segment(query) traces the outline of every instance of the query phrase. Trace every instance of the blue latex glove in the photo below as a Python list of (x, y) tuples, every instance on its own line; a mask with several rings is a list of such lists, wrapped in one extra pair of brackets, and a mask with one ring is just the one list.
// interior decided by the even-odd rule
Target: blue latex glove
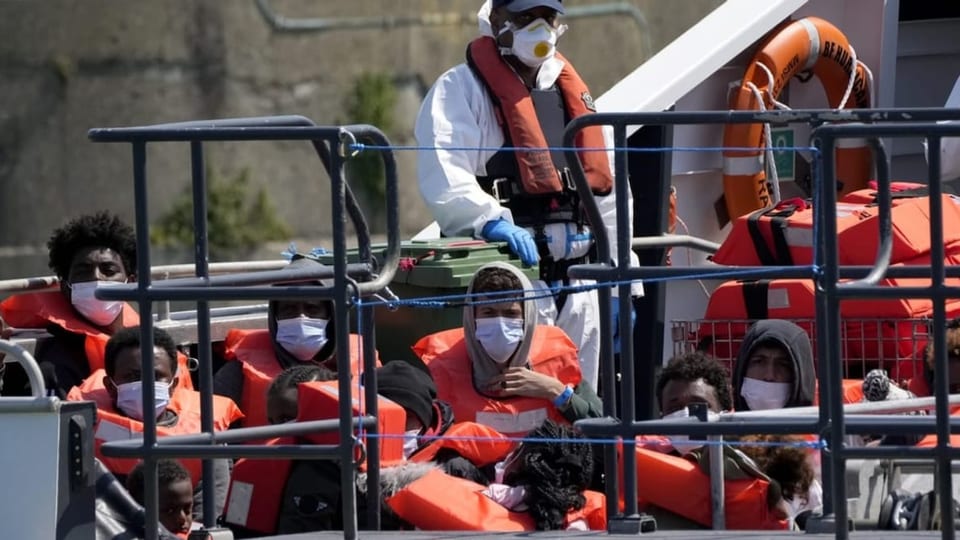
[[(614, 354), (620, 354), (619, 313), (619, 297), (611, 297), (611, 326), (613, 333), (613, 350)], [(631, 320), (630, 328), (631, 330), (630, 335), (632, 338), (634, 328), (636, 321), (636, 315), (634, 306), (632, 300), (630, 303), (630, 310)]]
[(500, 241), (507, 242), (512, 252), (518, 256), (526, 267), (536, 265), (539, 261), (539, 255), (535, 241), (529, 232), (503, 219), (499, 219), (495, 221), (488, 221), (482, 229), (482, 237), (489, 241)]

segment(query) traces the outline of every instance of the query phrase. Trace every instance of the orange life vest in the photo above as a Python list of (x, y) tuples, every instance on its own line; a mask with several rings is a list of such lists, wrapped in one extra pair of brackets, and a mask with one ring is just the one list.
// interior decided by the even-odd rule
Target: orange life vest
[[(480, 36), (469, 44), (467, 52), (468, 63), (487, 88), (496, 109), (498, 122), (505, 131), (512, 146), (533, 149), (515, 152), (520, 172), (520, 182), (526, 195), (561, 193), (566, 189), (547, 147), (549, 146), (540, 126), (530, 92), (514, 71), (503, 59), (493, 38)], [(589, 89), (569, 62), (557, 52), (556, 56), (564, 65), (556, 83), (562, 95), (567, 115), (570, 120), (596, 111)], [(584, 151), (579, 154), (591, 190), (599, 196), (611, 193), (613, 182), (607, 152)], [(591, 126), (578, 131), (575, 137), (575, 146), (579, 148), (606, 148), (601, 126)]]
[[(500, 399), (483, 396), (474, 388), (472, 364), (467, 351), (463, 328), (455, 328), (426, 336), (418, 341), (413, 347), (414, 352), (427, 364), (436, 383), (439, 399), (451, 404), (456, 419), (484, 424), (507, 436), (523, 435), (536, 428), (548, 417), (563, 423), (569, 423), (549, 401), (537, 398), (513, 397)], [(532, 370), (555, 378), (565, 384), (576, 386), (582, 380), (576, 347), (559, 327), (540, 325), (535, 330), (529, 354), (529, 365)]]
[[(276, 533), (277, 525), (282, 504), (283, 495), (292, 465), (290, 460), (244, 459), (237, 460), (232, 470), (230, 485), (224, 510), (225, 522), (231, 525), (240, 526), (255, 532), (267, 535)], [(266, 441), (266, 445), (287, 445), (296, 443), (295, 438), (287, 437)]]
[[(484, 487), (468, 480), (447, 475), (438, 470), (433, 470), (405, 487), (386, 500), (387, 504), (400, 518), (421, 530), (446, 531), (534, 531), (533, 519), (525, 512), (513, 512), (483, 494)], [(566, 525), (583, 518), (591, 530), (606, 530), (606, 503), (603, 494), (588, 490), (583, 493), (587, 501), (583, 509), (571, 512), (566, 516)]]
[[(9, 325), (19, 328), (45, 328), (49, 323), (76, 334), (85, 335), (84, 347), (86, 356), (91, 373), (104, 368), (105, 347), (110, 336), (81, 317), (59, 290), (34, 293), (25, 293), (12, 296), (0, 303), (0, 315)], [(184, 389), (193, 390), (194, 386), (190, 375), (188, 359), (183, 353), (178, 352), (178, 368), (181, 375), (180, 384)], [(121, 317), (124, 327), (134, 327), (140, 324), (139, 314), (128, 304), (124, 302)]]
[[(234, 466), (224, 514), (227, 523), (265, 534), (275, 534), (282, 503), (282, 496), (293, 464), (288, 460), (239, 459)], [(403, 462), (403, 439), (406, 423), (406, 413), (400, 406), (381, 396), (378, 401), (378, 415), (379, 433), (387, 436), (380, 440), (380, 466), (387, 467)], [(298, 422), (337, 418), (339, 413), (338, 385), (335, 381), (302, 383), (298, 385)], [(309, 434), (297, 439), (289, 437), (269, 440), (264, 443), (268, 445), (305, 444), (335, 444), (340, 440), (337, 432)], [(358, 415), (361, 396), (360, 389), (352, 384), (353, 413)], [(364, 470), (366, 465), (362, 462), (359, 469)]]
[(420, 448), (410, 456), (409, 461), (416, 462), (428, 462), (433, 460), (438, 452), (443, 449), (451, 449), (479, 468), (503, 460), (515, 446), (514, 442), (506, 439), (503, 435), (489, 427), (473, 422), (459, 422), (454, 424), (439, 438)]
[[(97, 421), (95, 429), (95, 448), (96, 456), (114, 474), (126, 475), (137, 464), (138, 459), (105, 457), (100, 449), (104, 442), (132, 439), (142, 437), (143, 426), (141, 422), (122, 415), (114, 407), (113, 401), (104, 385), (105, 371), (101, 369), (96, 371), (84, 380), (81, 386), (72, 388), (67, 397), (71, 401), (94, 401), (97, 407)], [(176, 413), (178, 418), (174, 425), (165, 427), (157, 426), (157, 437), (201, 433), (201, 419), (200, 394), (194, 391), (182, 388), (178, 385), (172, 395), (168, 409)], [(231, 399), (214, 395), (214, 431), (223, 431), (229, 428), (230, 424), (244, 416)], [(200, 480), (201, 462), (195, 459), (178, 460), (189, 470), (194, 485)]]
[[(712, 512), (710, 478), (701, 471), (698, 464), (684, 458), (646, 449), (636, 448), (637, 468), (637, 496), (642, 503), (651, 504), (707, 527), (712, 527)], [(775, 519), (769, 511), (767, 501), (768, 481), (761, 479), (725, 480), (725, 509), (726, 527), (731, 530), (786, 529), (786, 522)]]
[[(273, 342), (268, 330), (253, 330), (231, 329), (224, 340), (225, 355), (228, 360), (237, 360), (242, 361), (244, 382), (240, 406), (245, 415), (243, 427), (255, 427), (269, 424), (266, 411), (266, 397), (268, 388), (274, 379), (281, 373), (282, 369), (276, 358)], [(352, 333), (350, 337), (351, 372), (355, 377), (362, 369), (362, 345), (361, 336)], [(378, 356), (375, 365), (380, 365)]]

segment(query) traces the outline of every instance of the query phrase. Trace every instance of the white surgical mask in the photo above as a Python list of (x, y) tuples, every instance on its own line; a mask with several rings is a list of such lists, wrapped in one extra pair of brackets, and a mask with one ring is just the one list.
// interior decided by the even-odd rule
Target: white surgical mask
[(113, 322), (122, 311), (123, 305), (122, 301), (107, 301), (98, 299), (94, 296), (94, 292), (97, 287), (109, 287), (121, 285), (126, 282), (104, 281), (87, 281), (70, 284), (71, 302), (75, 309), (90, 321), (99, 326), (104, 326)]
[(516, 350), (524, 334), (523, 325), (524, 319), (500, 317), (476, 319), (476, 338), (487, 353), (495, 362), (502, 364), (507, 362)]
[(500, 33), (510, 31), (513, 35), (513, 43), (511, 48), (504, 50), (504, 54), (512, 54), (527, 66), (534, 68), (538, 67), (551, 58), (556, 54), (556, 46), (558, 38), (566, 29), (565, 24), (556, 29), (540, 17), (523, 28), (517, 28), (509, 21), (505, 24)]
[[(124, 383), (116, 386), (117, 392), (117, 407), (129, 417), (139, 421), (144, 420), (144, 413), (142, 405), (142, 381), (134, 381), (136, 382)], [(157, 381), (154, 383), (155, 401), (154, 414), (157, 419), (166, 409), (170, 401), (170, 383)]]
[(414, 429), (412, 430), (407, 430), (404, 435), (403, 440), (403, 452), (404, 458), (409, 458), (418, 448), (418, 439), (421, 429)]
[(325, 346), (328, 340), (326, 335), (327, 319), (318, 319), (300, 316), (295, 318), (277, 320), (276, 340), (287, 351), (301, 361), (310, 361)]
[(744, 377), (740, 393), (750, 409), (755, 411), (777, 409), (783, 408), (788, 402), (792, 389), (793, 383), (782, 383), (768, 382), (756, 379)]
[[(682, 455), (685, 455), (704, 446), (704, 441), (690, 441), (689, 435), (678, 434), (676, 435), (670, 435), (667, 437), (674, 449)], [(689, 412), (687, 408), (683, 408), (663, 416), (663, 419), (670, 419), (685, 418), (689, 417)]]

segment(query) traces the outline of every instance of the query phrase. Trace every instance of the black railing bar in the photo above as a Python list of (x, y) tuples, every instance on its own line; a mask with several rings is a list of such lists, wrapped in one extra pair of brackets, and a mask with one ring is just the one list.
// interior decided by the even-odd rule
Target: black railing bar
[[(845, 138), (859, 138), (882, 137), (898, 138), (917, 137), (930, 137), (934, 136), (947, 137), (955, 137), (960, 136), (960, 124), (952, 123), (929, 123), (913, 121), (906, 123), (884, 124), (860, 124), (856, 123), (844, 124), (830, 124), (817, 128), (818, 134), (825, 137), (830, 136), (836, 139)], [(958, 109), (941, 109), (945, 111), (955, 111)], [(928, 146), (928, 156), (930, 155)]]
[[(892, 401), (884, 401), (844, 404), (843, 409), (845, 415), (856, 414), (896, 414), (924, 410), (934, 409), (936, 401), (933, 396)], [(718, 421), (733, 421), (739, 419), (746, 419), (775, 416), (816, 415), (819, 411), (819, 406), (809, 406), (761, 411), (740, 411), (721, 414)], [(947, 401), (951, 405), (960, 405), (960, 394), (950, 394)]]
[[(184, 287), (153, 289), (148, 289), (146, 293), (147, 298), (154, 301), (169, 300), (195, 301), (199, 298), (207, 300), (248, 300), (252, 301), (277, 300), (295, 298), (331, 299), (331, 293), (324, 294), (322, 287), (289, 286), (285, 287), (244, 287), (227, 286), (223, 287)], [(117, 300), (135, 300), (143, 297), (132, 294), (126, 294), (110, 289), (102, 296), (97, 292), (98, 298)], [(360, 283), (360, 293), (366, 296), (376, 294)]]
[[(232, 444), (249, 442), (289, 436), (300, 436), (317, 433), (331, 432), (340, 428), (339, 418), (321, 420), (245, 428), (239, 428), (213, 433), (203, 433), (167, 436), (157, 440), (156, 446), (172, 446), (186, 444)], [(132, 438), (127, 440), (104, 443), (102, 448), (106, 449), (117, 447), (141, 447), (143, 438)], [(361, 419), (354, 417), (351, 423), (352, 427), (356, 428), (361, 420), (366, 428), (376, 422), (375, 418), (368, 416)], [(105, 455), (111, 456), (105, 449)]]
[[(876, 460), (905, 458), (912, 459), (921, 459), (925, 461), (933, 461), (938, 455), (938, 449), (934, 447), (900, 446), (878, 446), (874, 447), (857, 447), (843, 448), (839, 453), (846, 459), (878, 459)], [(953, 460), (960, 459), (960, 447), (946, 447), (948, 457)], [(948, 467), (946, 472), (950, 475), (950, 468)]]
[(276, 127), (287, 126), (312, 126), (316, 124), (310, 119), (301, 115), (284, 115), (280, 116), (266, 116), (235, 118), (195, 120), (139, 126), (91, 129), (91, 132), (109, 131), (113, 133), (138, 132), (142, 130), (175, 130), (205, 128), (244, 127), (261, 127), (272, 126)]
[(706, 422), (688, 422), (673, 420), (638, 421), (631, 424), (612, 425), (607, 422), (598, 422), (594, 419), (582, 420), (575, 424), (587, 436), (675, 435), (679, 434), (698, 435), (737, 435), (763, 433), (789, 434), (818, 433), (822, 428), (816, 418), (782, 418), (781, 417), (746, 423)]
[(853, 299), (866, 300), (901, 299), (937, 299), (960, 298), (960, 286), (925, 287), (909, 286), (858, 286), (847, 288), (838, 289), (837, 296), (842, 299), (847, 300)]
[[(584, 127), (596, 125), (627, 126), (665, 124), (681, 125), (775, 123), (779, 124), (839, 122), (890, 122), (897, 123), (948, 120), (960, 120), (960, 109), (936, 108), (861, 109), (828, 110), (822, 109), (771, 110), (765, 111), (668, 111), (625, 113), (598, 113), (581, 116), (568, 123), (567, 132), (576, 131)], [(883, 136), (878, 133), (872, 132), (868, 136)]]
[[(242, 286), (295, 283), (333, 278), (333, 266), (314, 265), (309, 267), (299, 268), (285, 268), (274, 270), (218, 275), (203, 277), (184, 277), (153, 282), (150, 288), (154, 290), (165, 288), (185, 287)], [(373, 270), (368, 264), (362, 263), (348, 264), (349, 276), (356, 278), (363, 278), (369, 276)], [(136, 283), (108, 287), (113, 290), (124, 291), (136, 290)]]
[(144, 128), (123, 128), (122, 132), (114, 128), (95, 128), (88, 131), (88, 137), (95, 142), (118, 143), (145, 142), (193, 142), (234, 141), (302, 141), (325, 140), (332, 141), (335, 145), (339, 140), (341, 131), (340, 127), (323, 126), (283, 127), (207, 127), (185, 128), (175, 130)]
[(280, 445), (268, 446), (236, 445), (232, 446), (216, 445), (189, 444), (172, 446), (158, 446), (151, 448), (139, 446), (131, 447), (113, 447), (113, 456), (120, 458), (143, 458), (147, 456), (157, 457), (205, 459), (204, 460), (236, 458), (271, 459), (297, 459), (340, 460), (340, 454), (339, 445)]
[(631, 241), (631, 247), (634, 249), (658, 249), (668, 247), (679, 247), (697, 250), (712, 254), (719, 250), (720, 244), (701, 238), (689, 235), (664, 234), (659, 236), (633, 237)]
[[(694, 267), (663, 267), (645, 266), (622, 269), (598, 263), (591, 263), (571, 266), (568, 272), (569, 276), (574, 278), (611, 281), (619, 278), (628, 279), (759, 279), (775, 277), (780, 278), (813, 279), (813, 271), (810, 267), (800, 266), (720, 266)], [(902, 266), (896, 265), (888, 268), (885, 278), (930, 278), (930, 266)], [(852, 265), (839, 267), (840, 277), (844, 279), (861, 278), (868, 275), (873, 267), (864, 265)], [(960, 277), (960, 266), (945, 266), (946, 277)]]

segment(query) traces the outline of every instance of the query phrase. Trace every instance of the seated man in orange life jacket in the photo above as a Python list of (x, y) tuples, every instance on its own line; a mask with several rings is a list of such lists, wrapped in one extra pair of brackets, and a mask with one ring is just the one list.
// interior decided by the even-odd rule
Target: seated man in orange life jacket
[[(266, 330), (230, 330), (224, 342), (228, 361), (214, 375), (214, 392), (238, 402), (245, 415), (243, 427), (254, 427), (268, 424), (265, 402), (268, 386), (285, 369), (302, 364), (317, 365), (330, 370), (335, 374), (337, 370), (337, 347), (333, 316), (334, 306), (331, 300), (305, 299), (301, 300), (277, 300), (269, 302)], [(362, 361), (359, 336), (352, 335), (349, 346), (351, 371), (359, 374)], [(292, 271), (313, 266), (320, 267), (322, 263), (296, 254), (287, 268)], [(326, 285), (325, 281), (313, 281), (305, 285)]]
[(470, 299), (463, 309), (463, 327), (426, 336), (414, 345), (414, 351), (428, 366), (437, 386), (439, 398), (451, 404), (457, 421), (472, 421), (489, 426), (506, 435), (522, 435), (534, 429), (547, 418), (569, 423), (586, 418), (599, 417), (602, 413), (602, 404), (594, 389), (581, 376), (576, 347), (560, 328), (538, 324), (537, 300), (524, 300), (524, 294), (533, 294), (534, 290), (528, 278), (516, 266), (493, 261), (476, 270), (468, 289)]
[[(13, 328), (45, 328), (52, 337), (38, 341), (34, 355), (44, 374), (48, 390), (62, 398), (92, 372), (103, 367), (103, 348), (109, 336), (121, 328), (139, 325), (139, 316), (133, 308), (123, 302), (97, 300), (93, 291), (98, 286), (135, 281), (136, 245), (134, 231), (116, 216), (104, 211), (74, 219), (55, 231), (48, 241), (49, 265), (60, 280), (60, 293), (40, 292), (21, 293), (5, 299), (0, 305), (0, 316)], [(9, 364), (3, 375), (3, 396), (31, 395), (26, 374), (19, 364)]]
[[(137, 463), (134, 459), (108, 458), (101, 453), (100, 446), (105, 442), (142, 436), (144, 414), (153, 414), (156, 418), (158, 436), (201, 433), (200, 396), (196, 391), (181, 388), (175, 343), (170, 335), (162, 329), (154, 327), (154, 356), (155, 402), (151, 408), (144, 410), (141, 393), (141, 340), (140, 327), (122, 328), (106, 344), (104, 360), (105, 368), (97, 371), (68, 393), (67, 399), (74, 401), (94, 401), (97, 406), (97, 424), (95, 430), (95, 444), (96, 456), (121, 482)], [(234, 420), (242, 419), (242, 414), (233, 402), (221, 396), (214, 396), (214, 430), (226, 430)], [(215, 460), (215, 503), (219, 513), (225, 503), (230, 473), (228, 460)], [(198, 520), (202, 513), (200, 460), (181, 460), (196, 483), (194, 513)]]
[[(657, 398), (663, 419), (689, 417), (688, 404), (705, 403), (711, 418), (723, 411), (733, 410), (733, 403), (726, 371), (715, 359), (698, 351), (674, 357), (661, 372), (656, 388)], [(742, 452), (729, 446), (724, 446), (724, 476), (726, 480), (757, 478), (767, 480), (770, 484), (767, 494), (767, 503), (772, 516), (780, 520), (791, 517), (790, 508), (783, 498), (783, 491), (776, 478), (771, 478)], [(703, 472), (709, 474), (708, 454), (705, 450), (703, 441), (692, 440), (686, 435), (670, 435), (665, 443), (660, 437), (639, 438), (640, 447), (685, 458), (699, 464)], [(648, 511), (657, 517), (658, 523), (662, 527), (678, 519), (677, 528), (689, 527), (691, 523), (668, 510), (651, 505)], [(803, 494), (809, 486), (803, 485), (796, 489)], [(800, 460), (800, 466), (811, 467), (804, 460)], [(642, 472), (637, 482), (643, 482)]]

